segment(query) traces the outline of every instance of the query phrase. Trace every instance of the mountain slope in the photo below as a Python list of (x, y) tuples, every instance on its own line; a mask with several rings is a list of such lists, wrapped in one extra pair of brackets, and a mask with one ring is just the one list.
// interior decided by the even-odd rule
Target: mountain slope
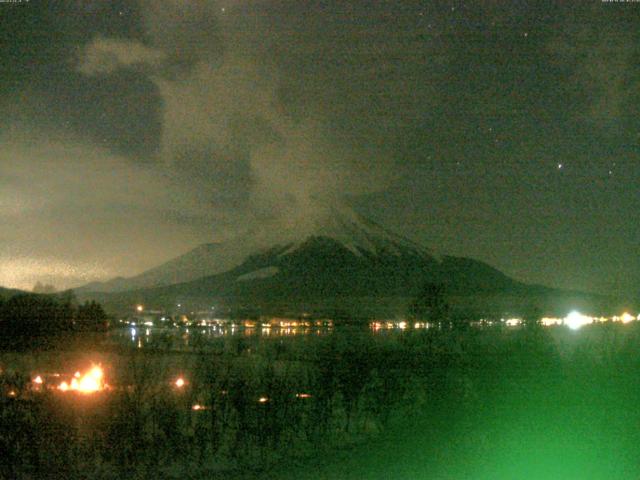
[(449, 295), (463, 298), (465, 310), (472, 302), (471, 297), (493, 300), (507, 296), (525, 303), (533, 296), (560, 295), (558, 291), (544, 287), (528, 285), (510, 278), (487, 264), (471, 259), (436, 254), (419, 244), (393, 233), (351, 211), (328, 208), (324, 215), (309, 219), (294, 232), (284, 232), (282, 241), (273, 243), (269, 248), (252, 248), (250, 239), (240, 239), (235, 243), (204, 245), (159, 267), (128, 280), (129, 290), (108, 294), (84, 293), (82, 297), (99, 299), (115, 309), (128, 308), (139, 302), (159, 307), (172, 308), (179, 303), (195, 308), (218, 304), (233, 309), (250, 306), (264, 312), (287, 312), (344, 310), (348, 304), (351, 311), (390, 312), (406, 307), (408, 300), (415, 296), (426, 283), (444, 284)]
[(521, 283), (511, 279), (486, 264), (472, 260), (445, 256), (440, 259), (427, 255), (424, 251), (407, 249), (403, 250), (396, 244), (372, 251), (359, 248), (353, 249), (332, 238), (314, 235), (299, 245), (293, 244), (276, 247), (269, 251), (250, 257), (239, 266), (223, 274), (206, 277), (187, 283), (165, 287), (157, 291), (174, 292), (184, 295), (213, 295), (231, 297), (251, 297), (257, 299), (306, 299), (342, 296), (394, 296), (415, 294), (419, 288), (427, 282), (446, 284), (449, 291), (466, 293), (517, 290), (525, 287)]
[(7, 299), (12, 297), (16, 295), (26, 293), (25, 291), (15, 289), (11, 289), (3, 287), (0, 287), (0, 299)]
[(433, 255), (428, 249), (410, 240), (390, 232), (374, 222), (362, 217), (350, 209), (332, 206), (311, 217), (305, 217), (291, 228), (281, 230), (275, 241), (269, 241), (257, 235), (242, 235), (234, 239), (220, 243), (210, 243), (201, 245), (183, 255), (133, 277), (126, 278), (120, 277), (104, 282), (93, 282), (77, 289), (76, 292), (115, 292), (175, 284), (225, 272), (238, 266), (248, 257), (257, 252), (268, 251), (275, 245), (287, 245), (290, 251), (294, 251), (312, 237), (321, 237), (333, 239), (357, 255), (385, 253), (400, 255), (408, 252), (419, 257), (429, 257)]
[(390, 314), (401, 311), (426, 283), (438, 283), (446, 285), (448, 294), (462, 297), (506, 295), (521, 296), (530, 293), (544, 293), (551, 290), (543, 287), (531, 287), (509, 278), (489, 265), (469, 259), (446, 256), (439, 258), (429, 255), (424, 251), (395, 244), (368, 250), (361, 247), (350, 248), (332, 238), (312, 235), (303, 242), (280, 245), (249, 257), (238, 266), (226, 272), (182, 283), (108, 295), (100, 299), (114, 309), (129, 308), (138, 302), (171, 309), (178, 303), (193, 309), (214, 305), (222, 306), (231, 310), (244, 309), (266, 313), (276, 313), (313, 311), (330, 314), (337, 311), (356, 312), (363, 315)]
[(121, 276), (105, 282), (94, 282), (77, 289), (78, 292), (116, 292), (179, 283), (226, 271), (238, 265), (246, 257), (244, 245), (239, 241), (221, 243), (210, 243), (201, 245), (192, 250), (157, 267), (153, 268), (133, 277), (125, 278)]

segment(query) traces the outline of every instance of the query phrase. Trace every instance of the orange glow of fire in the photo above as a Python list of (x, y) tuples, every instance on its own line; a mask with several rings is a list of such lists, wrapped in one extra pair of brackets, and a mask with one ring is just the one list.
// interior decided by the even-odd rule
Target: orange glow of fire
[(88, 372), (83, 375), (78, 372), (75, 373), (70, 384), (68, 382), (64, 381), (59, 384), (58, 389), (63, 392), (74, 391), (85, 394), (89, 394), (104, 390), (106, 386), (103, 381), (104, 373), (102, 368), (98, 366), (93, 366)]
[(33, 379), (33, 383), (37, 384), (39, 385), (43, 383), (43, 381), (42, 377), (39, 375)]
[(185, 380), (181, 377), (180, 376), (174, 383), (177, 388), (181, 388), (184, 387), (185, 383)]

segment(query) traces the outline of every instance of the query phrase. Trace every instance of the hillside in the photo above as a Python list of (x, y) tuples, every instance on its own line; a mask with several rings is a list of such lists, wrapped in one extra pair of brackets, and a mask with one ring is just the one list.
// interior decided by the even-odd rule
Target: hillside
[(86, 287), (79, 292), (82, 297), (97, 299), (116, 310), (125, 310), (138, 303), (172, 308), (181, 303), (195, 309), (217, 306), (225, 309), (277, 313), (298, 313), (309, 311), (330, 314), (337, 311), (366, 315), (401, 313), (426, 283), (444, 284), (448, 295), (467, 314), (479, 315), (484, 313), (517, 312), (534, 306), (554, 311), (576, 304), (600, 309), (604, 298), (573, 292), (563, 292), (536, 285), (529, 285), (511, 278), (487, 264), (473, 259), (436, 254), (424, 246), (396, 234), (350, 210), (330, 208), (323, 215), (312, 219), (289, 240), (242, 255), (252, 245), (246, 240), (233, 243), (203, 245), (184, 255), (133, 278), (120, 280), (119, 288), (130, 287), (124, 291), (91, 291)]

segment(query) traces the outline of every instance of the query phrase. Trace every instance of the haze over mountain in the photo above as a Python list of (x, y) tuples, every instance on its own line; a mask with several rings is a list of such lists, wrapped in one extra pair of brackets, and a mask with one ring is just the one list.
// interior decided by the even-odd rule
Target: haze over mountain
[(497, 312), (512, 308), (504, 303), (505, 296), (519, 305), (535, 303), (545, 305), (548, 297), (573, 299), (563, 303), (576, 305), (576, 295), (584, 301), (585, 295), (560, 291), (537, 285), (529, 285), (511, 278), (485, 263), (473, 259), (437, 254), (420, 244), (394, 233), (348, 208), (330, 206), (323, 215), (309, 218), (280, 233), (280, 240), (275, 241), (273, 236), (252, 237), (246, 236), (233, 241), (202, 245), (183, 255), (135, 277), (115, 279), (103, 284), (90, 284), (77, 291), (84, 297), (97, 299), (117, 310), (129, 308), (139, 302), (169, 309), (180, 303), (195, 308), (216, 305), (267, 312), (334, 312), (339, 310), (368, 314), (401, 312), (426, 283), (444, 284), (449, 295), (462, 298), (468, 309), (472, 297), (481, 298), (482, 307)]
[(184, 254), (156, 267), (129, 278), (119, 277), (103, 282), (93, 282), (81, 287), (76, 291), (85, 292), (114, 292), (179, 283), (222, 272), (235, 267), (244, 257), (243, 249), (236, 240), (222, 243), (211, 243), (203, 244)]
[(87, 292), (114, 292), (180, 283), (229, 271), (238, 266), (250, 256), (283, 248), (290, 254), (307, 243), (310, 238), (322, 238), (331, 239), (357, 256), (367, 255), (372, 256), (391, 254), (401, 256), (408, 253), (418, 258), (435, 260), (436, 255), (426, 247), (389, 231), (376, 223), (365, 218), (349, 208), (333, 205), (323, 209), (315, 209), (321, 213), (313, 216), (292, 219), (292, 224), (284, 228), (278, 228), (278, 233), (252, 232), (223, 242), (203, 244), (182, 255), (133, 277), (126, 278), (120, 277), (104, 282), (93, 282), (76, 290)]

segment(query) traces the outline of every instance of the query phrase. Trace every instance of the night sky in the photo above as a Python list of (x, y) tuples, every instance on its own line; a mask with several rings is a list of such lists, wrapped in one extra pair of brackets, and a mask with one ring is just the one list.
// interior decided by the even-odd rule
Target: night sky
[(485, 1), (470, 2), (356, 1), (211, 1), (159, 0), (134, 2), (74, 0), (0, 2), (0, 286), (31, 288), (37, 280), (63, 288), (120, 275), (134, 275), (203, 243), (281, 228), (313, 215), (320, 205), (343, 201), (382, 224), (442, 252), (480, 259), (521, 280), (572, 289), (629, 294), (640, 294), (640, 162), (640, 3)]

